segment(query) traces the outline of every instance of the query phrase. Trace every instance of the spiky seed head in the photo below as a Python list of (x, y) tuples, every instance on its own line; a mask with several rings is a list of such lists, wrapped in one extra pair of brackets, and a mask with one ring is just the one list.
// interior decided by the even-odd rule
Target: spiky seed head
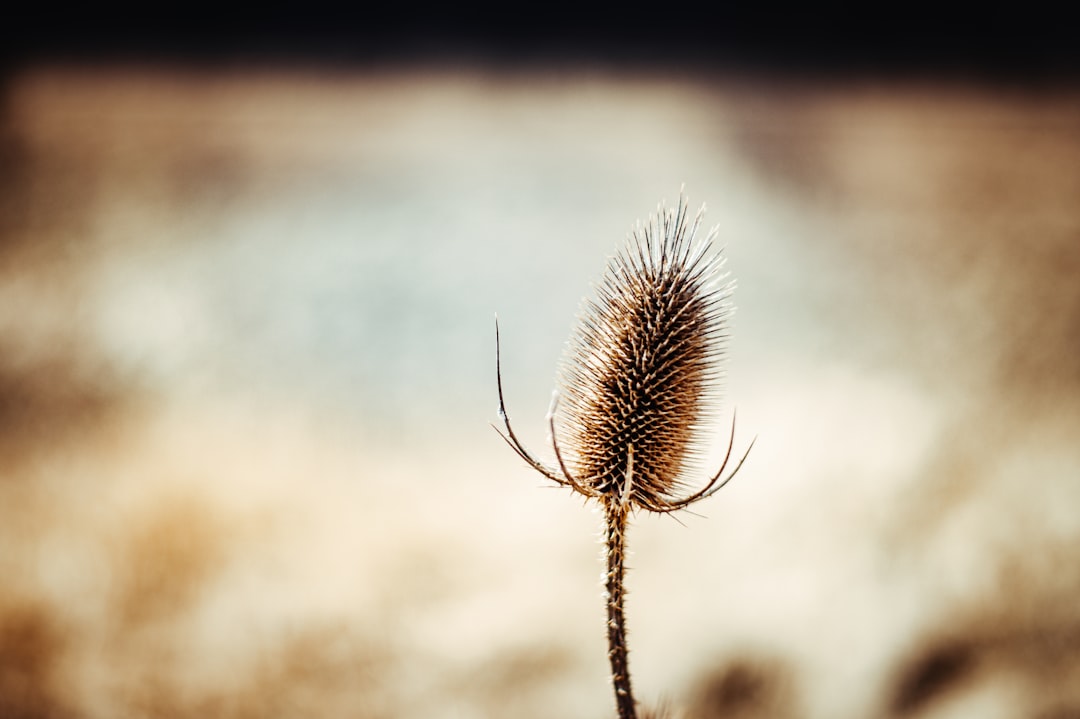
[(559, 408), (554, 438), (578, 484), (604, 495), (617, 496), (627, 487), (626, 476), (632, 465), (629, 503), (647, 509), (660, 507), (685, 485), (682, 475), (701, 456), (699, 434), (714, 409), (722, 375), (721, 366), (733, 285), (722, 272), (723, 256), (711, 246), (717, 232), (715, 227), (702, 238), (697, 237), (705, 206), (689, 222), (686, 200), (681, 197), (677, 209), (661, 207), (646, 223), (637, 222), (622, 252), (611, 260), (593, 298), (586, 300), (559, 369)]

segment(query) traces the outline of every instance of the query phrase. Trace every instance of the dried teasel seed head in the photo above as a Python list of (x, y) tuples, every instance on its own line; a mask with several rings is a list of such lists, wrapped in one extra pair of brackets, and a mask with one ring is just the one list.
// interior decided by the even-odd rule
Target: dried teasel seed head
[[(727, 322), (734, 310), (730, 300), (734, 285), (722, 271), (724, 258), (712, 245), (717, 228), (698, 238), (704, 205), (690, 222), (686, 200), (682, 196), (676, 209), (661, 205), (645, 224), (638, 222), (622, 252), (611, 260), (593, 298), (586, 301), (560, 366), (558, 381), (558, 405), (552, 425), (553, 439), (563, 472), (591, 496), (617, 497), (625, 504), (662, 512), (688, 505), (675, 496), (686, 487), (685, 471), (696, 464), (702, 453), (700, 432), (713, 414), (718, 398)], [(689, 501), (708, 495), (698, 492)]]
[(501, 370), (498, 322), (496, 318), (496, 377), (503, 439), (530, 467), (556, 483), (603, 504), (605, 524), (605, 588), (609, 658), (619, 719), (634, 719), (637, 715), (630, 680), (624, 613), (625, 531), (631, 510), (638, 508), (664, 513), (677, 511), (714, 494), (738, 473), (754, 442), (731, 472), (721, 480), (734, 444), (734, 418), (726, 455), (718, 471), (697, 490), (679, 497), (685, 471), (701, 453), (700, 433), (716, 402), (733, 286), (722, 272), (723, 257), (712, 248), (715, 228), (699, 241), (697, 235), (705, 207), (688, 223), (686, 202), (682, 195), (676, 209), (661, 208), (646, 224), (638, 224), (622, 254), (611, 260), (593, 299), (587, 301), (560, 368), (559, 385), (548, 419), (557, 466), (550, 466), (536, 459), (516, 436), (506, 409)]

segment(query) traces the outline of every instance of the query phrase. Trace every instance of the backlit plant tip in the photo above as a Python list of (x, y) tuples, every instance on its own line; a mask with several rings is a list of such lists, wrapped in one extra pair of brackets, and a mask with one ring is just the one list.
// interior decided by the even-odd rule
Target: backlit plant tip
[(662, 207), (645, 223), (637, 223), (621, 253), (611, 259), (593, 297), (586, 301), (558, 372), (557, 389), (547, 418), (555, 461), (546, 464), (535, 458), (517, 438), (506, 411), (502, 384), (498, 326), (496, 321), (497, 383), (504, 439), (527, 464), (554, 482), (600, 503), (604, 508), (609, 657), (619, 719), (636, 717), (627, 661), (623, 607), (624, 539), (628, 515), (634, 508), (663, 514), (683, 509), (714, 494), (739, 471), (750, 450), (746, 450), (732, 471), (725, 475), (734, 447), (734, 418), (722, 466), (714, 473), (694, 483), (686, 476), (706, 453), (704, 432), (717, 407), (733, 285), (723, 271), (724, 258), (713, 245), (717, 230), (699, 236), (704, 207), (690, 221), (686, 199), (681, 196), (677, 208)]

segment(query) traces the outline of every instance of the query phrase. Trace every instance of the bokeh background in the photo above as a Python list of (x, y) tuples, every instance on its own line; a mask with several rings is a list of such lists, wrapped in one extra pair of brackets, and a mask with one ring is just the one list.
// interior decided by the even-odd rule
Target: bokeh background
[(705, 202), (738, 285), (723, 410), (710, 460), (719, 461), (732, 408), (738, 407), (737, 446), (758, 441), (738, 479), (691, 515), (636, 518), (630, 538), (631, 664), (640, 701), (684, 717), (960, 717), (1080, 718), (1080, 97), (1075, 57), (1054, 19), (1016, 29), (1004, 15), (962, 34), (911, 21), (912, 38), (798, 32), (805, 19), (739, 15), (729, 24), (661, 42), (648, 31), (611, 42), (563, 34), (396, 27), (396, 33), (281, 17), (254, 27), (85, 30), (79, 22), (9, 37), (0, 86), (0, 718), (254, 717), (596, 718), (609, 715), (596, 511), (530, 472), (496, 435), (494, 316), (499, 313), (508, 404), (521, 438), (545, 455), (545, 415), (555, 370), (580, 302), (634, 222), (684, 190), (693, 208)]

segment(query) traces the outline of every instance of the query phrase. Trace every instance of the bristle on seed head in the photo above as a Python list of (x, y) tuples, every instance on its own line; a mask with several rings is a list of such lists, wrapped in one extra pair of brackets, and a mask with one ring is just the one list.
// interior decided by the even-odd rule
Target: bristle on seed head
[(559, 404), (553, 427), (561, 464), (589, 494), (613, 497), (648, 510), (667, 507), (678, 490), (684, 487), (683, 472), (699, 458), (699, 430), (712, 414), (719, 390), (727, 322), (733, 310), (730, 300), (733, 285), (722, 271), (723, 257), (712, 245), (717, 229), (698, 237), (705, 206), (690, 221), (686, 201), (682, 196), (676, 209), (662, 206), (645, 224), (638, 222), (622, 252), (611, 260), (593, 298), (586, 301), (559, 371)]

